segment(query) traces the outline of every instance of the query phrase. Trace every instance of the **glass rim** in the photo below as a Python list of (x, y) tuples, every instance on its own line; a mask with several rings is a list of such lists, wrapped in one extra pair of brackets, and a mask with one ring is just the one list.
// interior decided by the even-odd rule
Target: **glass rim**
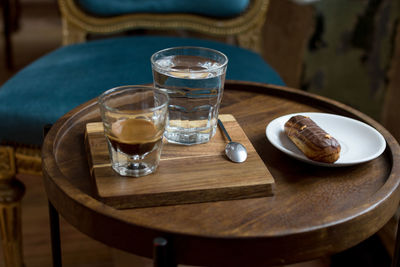
[[(150, 112), (162, 109), (167, 106), (168, 106), (169, 98), (168, 94), (164, 91), (160, 89), (151, 86), (139, 85), (122, 85), (124, 86), (119, 86), (111, 88), (105, 91), (98, 96), (98, 100), (97, 102), (99, 106), (104, 108), (108, 111), (109, 111), (122, 114), (127, 113), (126, 111), (122, 111), (116, 108), (113, 108), (105, 104), (105, 98), (111, 94), (111, 93), (119, 91), (122, 91), (126, 89), (144, 89), (144, 90), (157, 92), (165, 96), (166, 97), (166, 101), (161, 104), (161, 105), (150, 108), (144, 108), (136, 111), (142, 113)], [(136, 113), (137, 112), (132, 111), (132, 113)]]
[(220, 69), (221, 69), (227, 66), (229, 60), (227, 56), (223, 53), (222, 52), (215, 49), (205, 47), (197, 46), (180, 46), (176, 47), (171, 47), (160, 50), (154, 53), (151, 57), (151, 62), (152, 66), (156, 66), (158, 68), (163, 68), (157, 64), (156, 63), (154, 59), (158, 54), (168, 51), (177, 50), (184, 50), (195, 49), (212, 52), (221, 56), (224, 58), (224, 62), (220, 65), (218, 66), (212, 67), (206, 70), (193, 70), (190, 72), (196, 73), (200, 73), (214, 71)]

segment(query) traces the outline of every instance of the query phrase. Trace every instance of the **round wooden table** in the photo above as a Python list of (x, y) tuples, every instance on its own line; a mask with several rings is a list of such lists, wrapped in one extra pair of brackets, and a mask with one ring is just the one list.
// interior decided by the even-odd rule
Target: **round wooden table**
[[(295, 89), (254, 83), (227, 81), (220, 113), (229, 113), (234, 115), (275, 179), (275, 196), (247, 199), (135, 209), (117, 210), (97, 200), (93, 192), (84, 142), (84, 128), (88, 121), (100, 121), (96, 100), (83, 104), (62, 117), (51, 129), (45, 139), (42, 151), (44, 182), (48, 198), (51, 204), (68, 222), (87, 235), (110, 246), (147, 257), (152, 257), (154, 237), (162, 237), (168, 240), (169, 254), (178, 264), (229, 266), (277, 265), (303, 261), (342, 251), (359, 243), (378, 231), (394, 214), (399, 204), (400, 146), (386, 129), (369, 117), (343, 104)], [(383, 154), (370, 162), (348, 167), (330, 168), (313, 166), (291, 158), (274, 148), (266, 138), (265, 129), (269, 122), (280, 116), (296, 112), (328, 112), (354, 118), (375, 127), (386, 139), (387, 147)]]

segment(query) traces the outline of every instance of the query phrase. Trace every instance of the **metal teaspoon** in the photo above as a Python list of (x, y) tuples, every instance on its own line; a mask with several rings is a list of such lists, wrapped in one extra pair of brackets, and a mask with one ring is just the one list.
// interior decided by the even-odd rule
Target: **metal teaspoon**
[(218, 120), (218, 124), (227, 138), (229, 142), (226, 146), (225, 149), (225, 153), (228, 158), (232, 161), (238, 163), (244, 162), (247, 158), (247, 151), (245, 147), (241, 144), (236, 142), (232, 142), (231, 138), (227, 132), (221, 120), (219, 118)]

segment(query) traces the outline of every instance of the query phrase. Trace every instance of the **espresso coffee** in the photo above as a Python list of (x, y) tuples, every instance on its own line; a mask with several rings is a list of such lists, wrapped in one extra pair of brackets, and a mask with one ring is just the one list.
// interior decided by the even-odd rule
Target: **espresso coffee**
[(112, 124), (110, 133), (107, 133), (107, 136), (111, 144), (115, 150), (120, 151), (126, 154), (131, 155), (143, 155), (152, 151), (155, 145), (160, 142), (162, 138), (163, 132), (158, 130), (156, 126), (150, 121), (143, 119), (126, 119), (124, 120), (119, 120)]

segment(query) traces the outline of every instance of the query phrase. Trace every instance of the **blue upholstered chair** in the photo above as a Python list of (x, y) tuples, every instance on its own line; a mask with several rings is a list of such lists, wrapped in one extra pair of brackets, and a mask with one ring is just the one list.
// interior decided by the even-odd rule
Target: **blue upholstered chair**
[[(283, 84), (282, 78), (261, 58), (261, 30), (265, 20), (269, 0), (208, 0), (196, 1), (174, 0), (112, 0), (58, 0), (62, 16), (64, 44), (68, 44), (41, 58), (25, 68), (0, 87), (0, 118), (3, 127), (0, 133), (0, 142), (16, 144), (20, 147), (16, 154), (18, 166), (17, 170), (24, 171), (34, 168), (40, 172), (40, 159), (38, 150), (21, 150), (21, 144), (39, 147), (42, 141), (42, 130), (44, 125), (53, 123), (65, 113), (78, 105), (98, 96), (102, 92), (111, 87), (126, 84), (144, 84), (153, 82), (149, 57), (158, 50), (174, 46), (200, 46), (213, 48), (221, 51), (229, 57), (227, 79), (252, 81), (276, 84)], [(160, 35), (161, 30), (168, 30), (169, 34), (172, 29), (196, 32), (204, 36), (212, 36), (222, 39), (228, 39), (233, 45), (197, 37), (193, 38)], [(136, 29), (145, 30), (157, 30), (158, 35), (122, 36), (86, 42), (88, 37), (123, 32)]]

